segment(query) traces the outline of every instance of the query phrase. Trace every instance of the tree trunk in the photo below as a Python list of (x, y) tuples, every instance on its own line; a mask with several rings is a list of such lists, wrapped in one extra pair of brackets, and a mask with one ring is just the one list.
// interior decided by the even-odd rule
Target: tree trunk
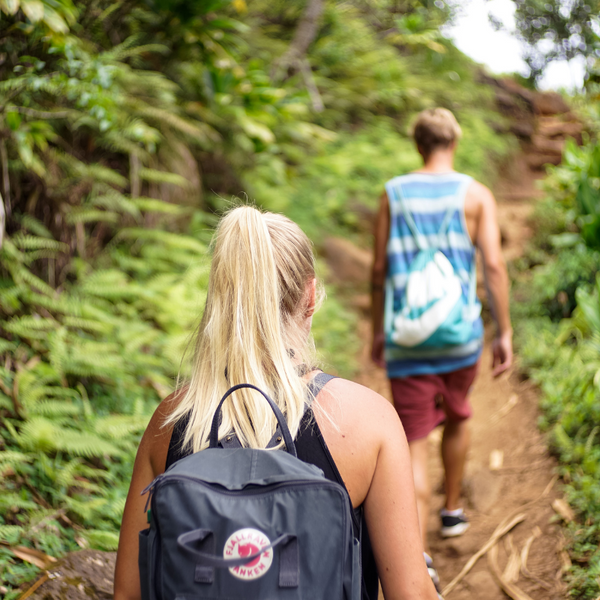
[(5, 233), (5, 213), (4, 202), (1, 193), (0, 196), (0, 250), (3, 245), (3, 241)]
[(314, 111), (319, 113), (324, 110), (324, 105), (321, 96), (314, 80), (310, 66), (307, 59), (299, 59), (297, 62), (304, 79), (305, 85), (308, 91), (313, 107)]
[(10, 183), (8, 165), (8, 156), (6, 146), (6, 142), (3, 137), (0, 141), (0, 161), (2, 168), (2, 182), (3, 186), (2, 190), (3, 202), (4, 205), (3, 212), (6, 217), (10, 217), (11, 213)]
[(139, 197), (141, 188), (139, 173), (140, 167), (140, 159), (136, 154), (132, 153), (130, 155), (130, 197), (135, 198)]
[(296, 69), (300, 68), (299, 61), (303, 60), (310, 45), (315, 38), (319, 28), (320, 20), (324, 6), (324, 0), (308, 0), (306, 7), (294, 34), (294, 36), (288, 49), (274, 65), (271, 73), (274, 80), (277, 81), (284, 78), (288, 68), (292, 67)]

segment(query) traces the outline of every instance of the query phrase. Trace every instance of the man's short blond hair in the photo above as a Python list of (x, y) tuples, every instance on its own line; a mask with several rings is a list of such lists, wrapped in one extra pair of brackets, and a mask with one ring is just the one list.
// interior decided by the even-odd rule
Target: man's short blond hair
[(439, 107), (422, 111), (417, 117), (411, 129), (411, 133), (419, 151), (426, 160), (433, 151), (439, 148), (446, 148), (451, 144), (459, 140), (462, 135), (462, 131), (453, 113), (447, 109)]

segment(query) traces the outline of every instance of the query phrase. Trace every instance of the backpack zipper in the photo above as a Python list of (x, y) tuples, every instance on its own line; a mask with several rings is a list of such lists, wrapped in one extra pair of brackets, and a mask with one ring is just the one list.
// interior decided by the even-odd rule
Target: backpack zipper
[(283, 481), (275, 483), (263, 485), (257, 484), (250, 484), (246, 487), (239, 490), (230, 490), (221, 484), (212, 482), (207, 482), (200, 478), (187, 475), (171, 474), (161, 474), (149, 485), (141, 492), (142, 496), (149, 492), (153, 494), (157, 486), (163, 483), (181, 481), (188, 481), (199, 484), (204, 487), (217, 488), (225, 495), (236, 495), (243, 491), (246, 494), (256, 494), (267, 493), (274, 489), (280, 487), (292, 485), (302, 487), (315, 485), (328, 487), (346, 492), (338, 483), (326, 480), (321, 481), (317, 480), (308, 481), (300, 479)]
[(268, 493), (279, 487), (292, 485), (298, 487), (303, 487), (317, 485), (343, 491), (344, 499), (347, 499), (347, 492), (336, 482), (326, 480), (322, 481), (291, 480), (265, 485), (254, 485), (250, 484), (250, 489), (244, 488), (237, 490), (230, 490), (226, 488), (222, 484), (207, 482), (199, 478), (187, 475), (173, 474), (168, 474), (164, 473), (159, 475), (141, 492), (141, 497), (148, 493), (149, 494), (143, 511), (147, 512), (156, 488), (163, 483), (182, 481), (187, 481), (192, 482), (204, 487), (219, 489), (220, 494), (236, 496), (243, 490), (245, 494), (256, 495)]

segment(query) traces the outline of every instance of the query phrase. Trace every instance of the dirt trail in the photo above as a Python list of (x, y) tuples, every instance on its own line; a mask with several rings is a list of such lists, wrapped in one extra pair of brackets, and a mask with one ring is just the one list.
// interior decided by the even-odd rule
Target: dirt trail
[[(539, 528), (539, 536), (532, 543), (527, 562), (528, 578), (521, 572), (515, 584), (534, 600), (555, 600), (567, 598), (566, 589), (561, 580), (562, 570), (561, 556), (563, 543), (552, 502), (561, 497), (559, 484), (554, 483), (546, 496), (539, 498), (554, 477), (555, 462), (548, 454), (544, 440), (537, 427), (538, 409), (538, 394), (531, 384), (520, 380), (516, 367), (511, 374), (494, 380), (491, 375), (491, 340), (495, 327), (491, 323), (486, 326), (486, 342), (480, 372), (471, 395), (474, 412), (471, 425), (472, 438), (464, 486), (465, 508), (471, 521), (471, 527), (463, 537), (447, 540), (440, 538), (438, 513), (443, 504), (443, 472), (439, 455), (441, 427), (432, 433), (430, 441), (430, 475), (433, 489), (432, 508), (429, 524), (429, 540), (436, 567), (444, 588), (459, 573), (470, 557), (486, 543), (496, 528), (505, 518), (524, 506), (525, 520), (500, 542), (498, 562), (502, 572), (507, 564), (511, 546), (520, 554), (527, 539)], [(518, 258), (530, 233), (528, 221), (533, 204), (540, 194), (533, 182), (540, 176), (529, 171), (522, 161), (516, 160), (505, 180), (500, 182), (496, 189), (500, 225), (503, 235), (503, 250), (508, 261)], [(507, 598), (493, 578), (485, 555), (477, 563), (470, 572), (446, 597), (451, 600), (499, 600)], [(374, 366), (368, 355), (370, 332), (367, 320), (361, 323), (364, 345), (360, 363), (363, 367), (356, 380), (391, 399), (389, 387), (384, 371)], [(492, 470), (491, 461), (493, 455), (502, 458), (502, 467)]]

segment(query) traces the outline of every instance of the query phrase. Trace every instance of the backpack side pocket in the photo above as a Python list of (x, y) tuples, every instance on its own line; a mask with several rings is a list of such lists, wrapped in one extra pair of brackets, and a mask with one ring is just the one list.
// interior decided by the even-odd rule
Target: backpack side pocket
[(154, 580), (156, 566), (155, 555), (156, 530), (153, 526), (139, 532), (139, 554), (138, 559), (142, 600), (156, 600), (156, 595), (154, 587)]

